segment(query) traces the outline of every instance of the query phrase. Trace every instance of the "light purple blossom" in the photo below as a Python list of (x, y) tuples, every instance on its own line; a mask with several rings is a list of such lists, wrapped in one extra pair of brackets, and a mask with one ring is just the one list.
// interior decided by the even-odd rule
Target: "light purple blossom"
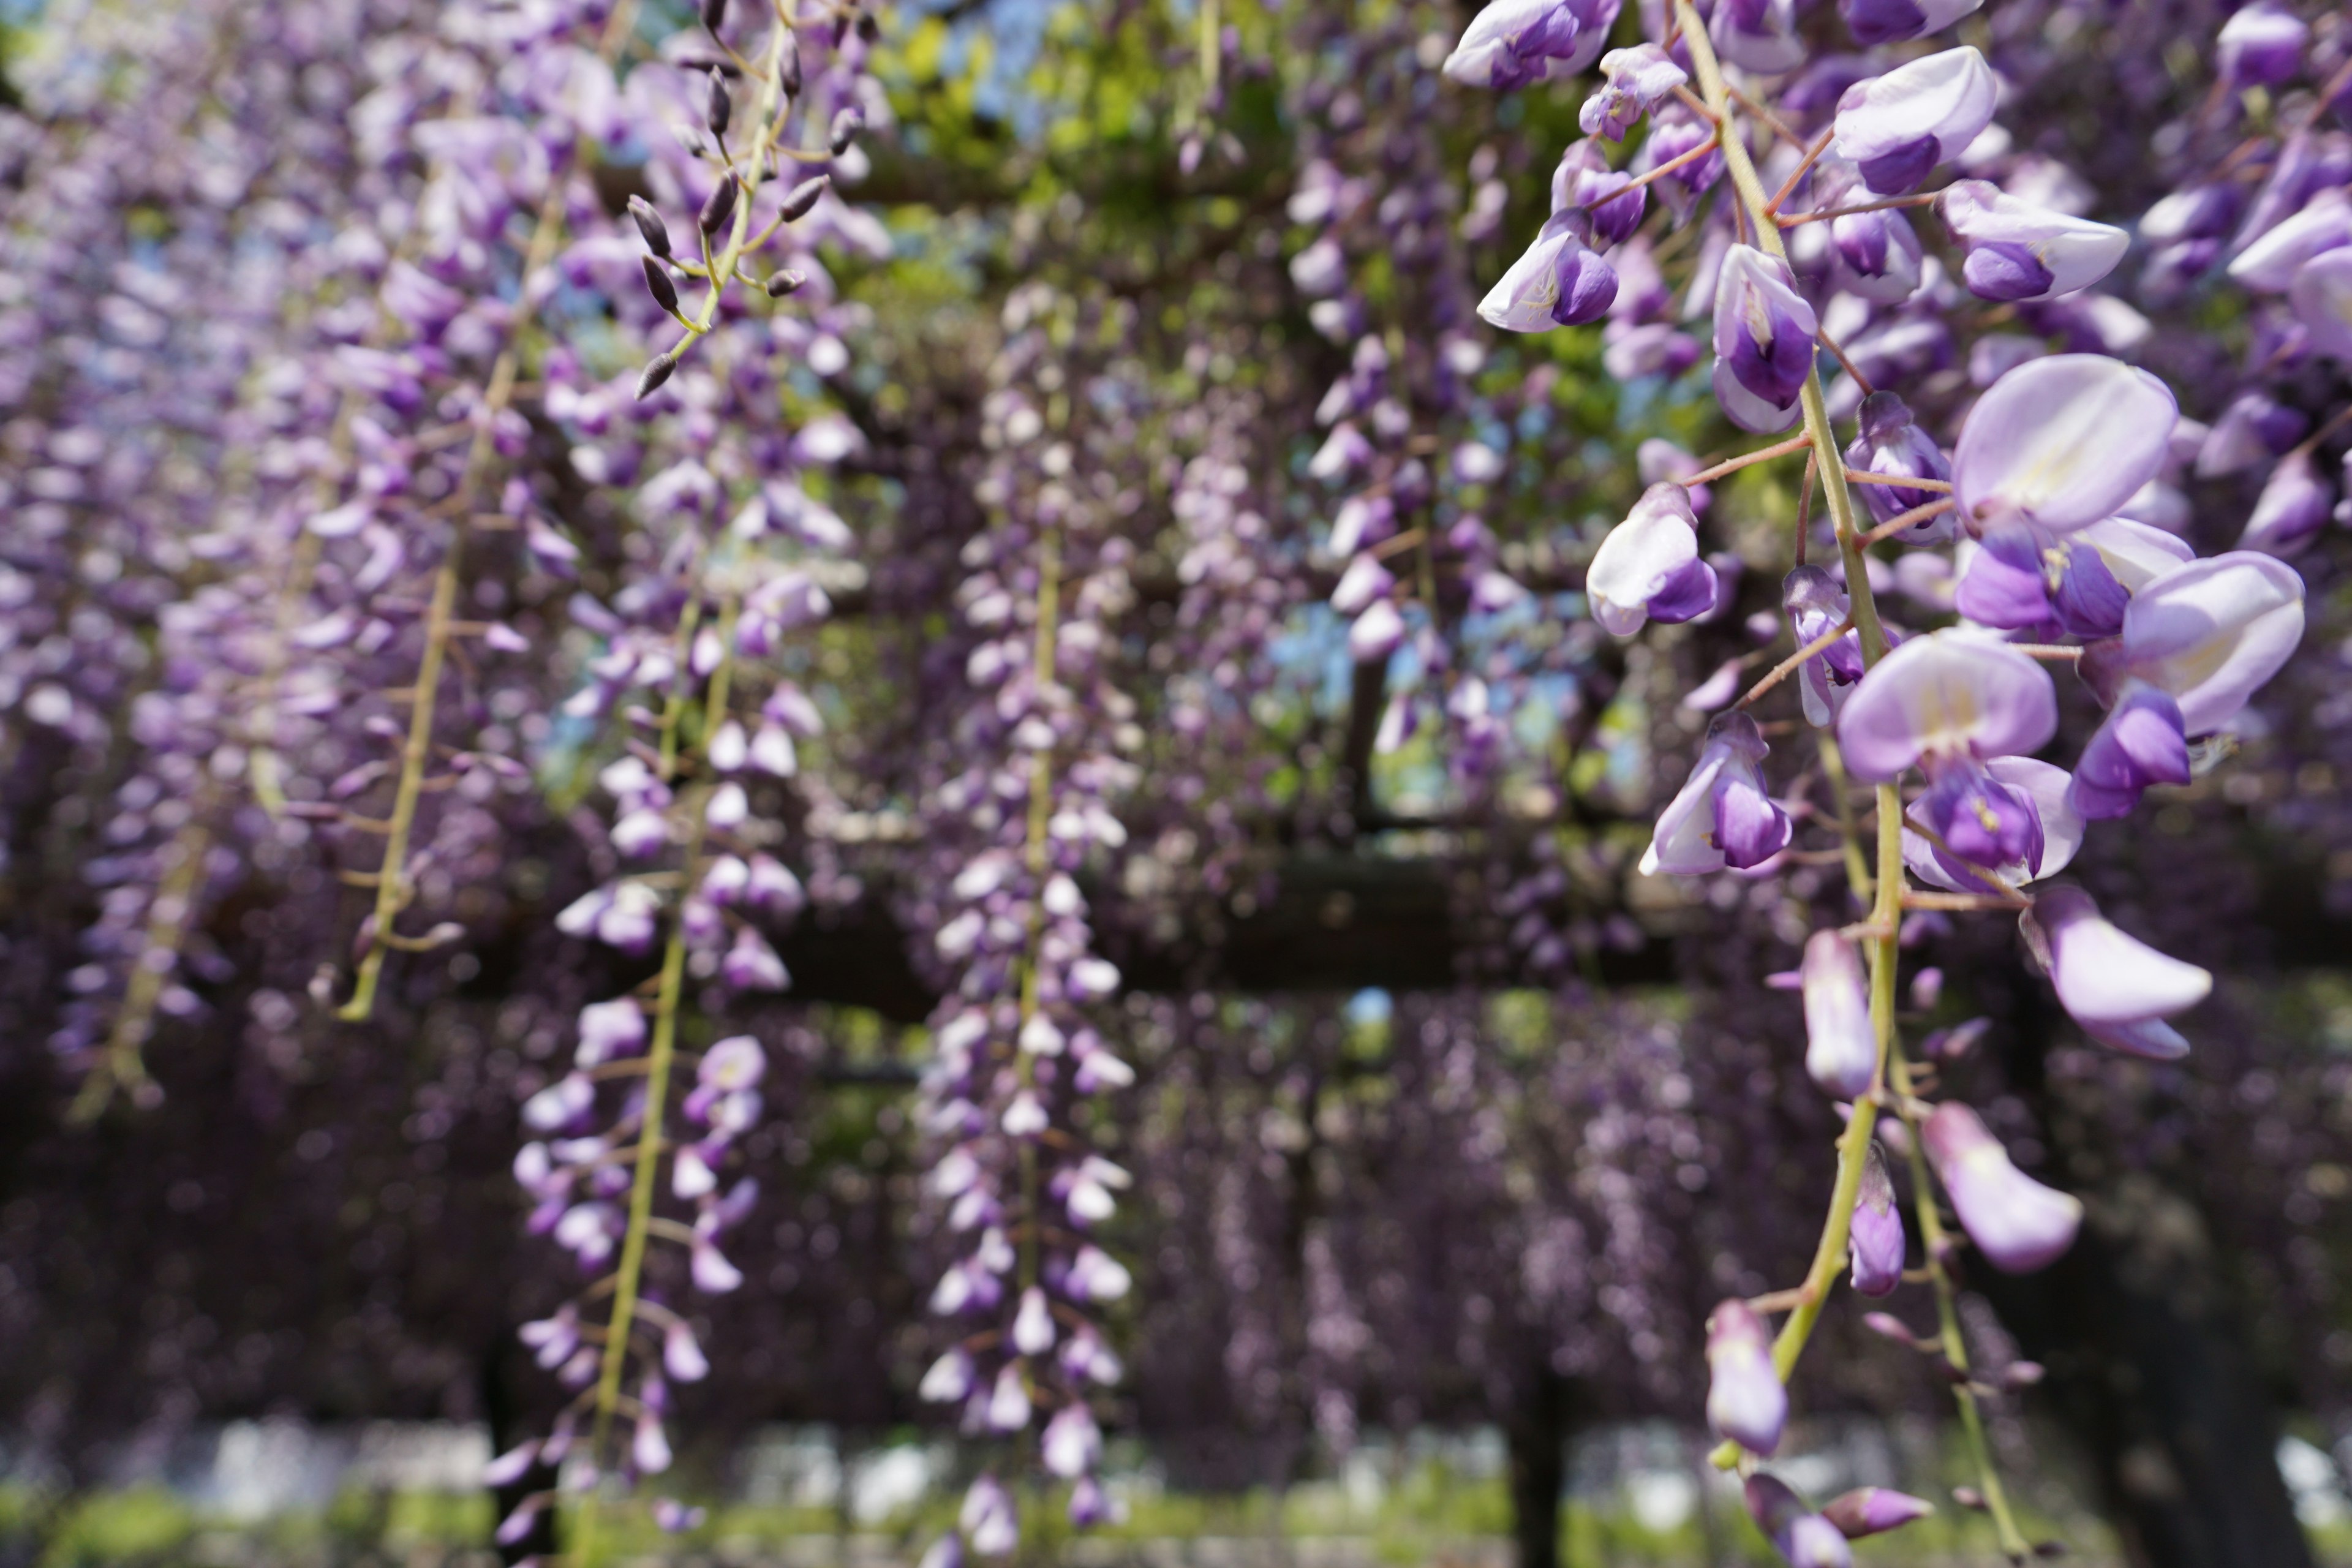
[(1655, 43), (1644, 43), (1602, 55), (1600, 63), (1606, 79), (1587, 97), (1580, 110), (1580, 126), (1586, 133), (1619, 142), (1636, 120), (1667, 100), (1675, 88), (1687, 83), (1687, 73)]
[(1713, 322), (1716, 391), (1727, 415), (1744, 429), (1769, 434), (1789, 428), (1799, 418), (1798, 395), (1813, 364), (1819, 322), (1813, 309), (1796, 289), (1787, 264), (1751, 247), (1735, 244), (1727, 251), (1716, 286)]
[(2212, 989), (2210, 973), (2148, 948), (2105, 919), (2087, 892), (2063, 886), (2050, 889), (2038, 900), (2031, 915), (2048, 950), (2051, 978), (2063, 1005), (2095, 1039), (2136, 1055), (2168, 1059), (2186, 1054), (2189, 1044), (2163, 1020), (2202, 1001)]
[(2022, 653), (1965, 632), (1948, 630), (1908, 640), (1894, 649), (1865, 675), (1839, 716), (1839, 741), (1852, 772), (1865, 782), (1888, 782), (1916, 764), (1946, 765), (2032, 752), (2049, 742), (2056, 728), (2055, 689), (2046, 670)]
[(1507, 90), (1549, 78), (1572, 76), (1588, 68), (1600, 53), (1618, 13), (1617, 0), (1496, 0), (1474, 18), (1442, 68), (1444, 75), (1463, 85)]
[(1726, 868), (1748, 869), (1787, 848), (1793, 830), (1786, 811), (1769, 795), (1759, 766), (1769, 751), (1753, 720), (1737, 710), (1716, 719), (1688, 781), (1658, 818), (1652, 841), (1639, 863), (1643, 874), (1697, 875)]
[(1744, 69), (1764, 74), (1787, 71), (1804, 62), (1805, 45), (1796, 32), (1794, 0), (1717, 0), (1709, 18), (1708, 33), (1721, 57)]
[(2284, 8), (2263, 0), (2257, 0), (2232, 14), (2220, 29), (2216, 38), (2219, 75), (2234, 89), (2281, 84), (2294, 79), (2304, 65), (2304, 50), (2310, 31), (2305, 24)]
[(2092, 287), (2110, 273), (2129, 247), (2129, 237), (2125, 230), (2027, 203), (1983, 180), (1962, 180), (1944, 190), (1937, 204), (1948, 229), (1965, 251), (1961, 277), (1970, 290), (1981, 298), (2002, 302), (2048, 300)]
[(2013, 756), (1990, 759), (1983, 767), (1992, 782), (2034, 814), (2041, 849), (2039, 863), (2029, 864), (2024, 858), (1979, 867), (1937, 848), (1906, 826), (1903, 844), (1906, 865), (1915, 876), (1932, 886), (1957, 892), (1989, 893), (2021, 888), (2034, 880), (2056, 875), (2074, 860), (2085, 834), (2084, 817), (2070, 790), (2070, 775), (2062, 768), (2032, 758)]
[(2185, 727), (2179, 705), (2169, 694), (2144, 680), (2128, 679), (2113, 710), (2083, 750), (2067, 795), (2072, 807), (2086, 819), (2102, 820), (2128, 816), (2146, 789), (2157, 784), (2187, 784), (2191, 777)]
[(2290, 300), (2296, 317), (2305, 330), (2312, 348), (2319, 353), (2352, 366), (2352, 247), (2332, 250), (2305, 262), (2296, 271), (2290, 289)]
[[(1951, 470), (1937, 444), (1916, 426), (1906, 405), (1893, 392), (1877, 392), (1865, 398), (1859, 412), (1857, 437), (1843, 454), (1848, 466), (1878, 475), (1915, 475), (1939, 481), (1949, 481)], [(1855, 487), (1874, 518), (1882, 523), (1938, 500), (1939, 492), (1900, 486), (1865, 485)], [(1951, 534), (1949, 513), (1913, 525), (1895, 537), (1907, 544), (1925, 544)]]
[(1843, 1534), (1829, 1520), (1812, 1511), (1794, 1491), (1774, 1476), (1760, 1471), (1748, 1477), (1743, 1495), (1751, 1518), (1791, 1568), (1851, 1568), (1852, 1555)]
[(1942, 30), (1979, 9), (1984, 0), (1840, 0), (1839, 9), (1855, 42), (1865, 48), (1921, 37)]
[(2235, 552), (2184, 564), (2149, 582), (2132, 597), (2119, 642), (2084, 659), (2086, 679), (2138, 678), (2170, 694), (2179, 704), (2184, 731), (2192, 737), (2211, 733), (2241, 711), (2254, 692), (2282, 667), (2301, 639), (2305, 620), (2303, 581), (2294, 569), (2264, 553)]
[(1480, 316), (1492, 325), (1507, 331), (1528, 332), (1549, 331), (1554, 326), (1590, 323), (1604, 316), (1617, 291), (1617, 278), (1607, 263), (1587, 245), (1591, 220), (1580, 210), (1559, 211), (1547, 220), (1537, 238), (1490, 290), (1478, 307)]
[(1596, 552), (1586, 575), (1586, 589), (1594, 619), (1613, 636), (1631, 637), (1650, 618), (1674, 624), (1690, 620), (1712, 608), (1717, 592), (1717, 574), (1699, 556), (1694, 516), (1684, 487), (1663, 481), (1647, 489), (1626, 519), (1611, 531)]
[(1853, 943), (1834, 930), (1814, 931), (1806, 942), (1801, 969), (1803, 1007), (1808, 1040), (1805, 1064), (1810, 1078), (1825, 1092), (1840, 1100), (1853, 1100), (1867, 1091), (1876, 1077), (1879, 1053), (1876, 1032), (1872, 1020), (1867, 977)]
[(1772, 1360), (1770, 1333), (1761, 1316), (1736, 1297), (1720, 1302), (1708, 1321), (1706, 1352), (1710, 1378), (1706, 1411), (1709, 1425), (1718, 1436), (1736, 1443), (1758, 1455), (1769, 1456), (1779, 1446), (1788, 1413), (1788, 1395)]
[(1871, 190), (1882, 195), (1899, 195), (1916, 190), (1934, 166), (1956, 156), (1992, 121), (1999, 89), (1991, 70), (1977, 49), (1962, 47), (1914, 60), (1850, 87), (1840, 99), (1835, 118), (1833, 148), (1838, 156), (1854, 164)]
[(1965, 1230), (1991, 1264), (2006, 1273), (2027, 1273), (2047, 1266), (2071, 1247), (2082, 1219), (2082, 1204), (2073, 1196), (2052, 1189), (2021, 1173), (1973, 1109), (1960, 1102), (1945, 1102), (1929, 1116), (1921, 1130), (1924, 1143)]
[(1881, 1147), (1874, 1141), (1867, 1152), (1851, 1221), (1849, 1247), (1852, 1282), (1858, 1294), (1874, 1298), (1888, 1295), (1901, 1283), (1906, 1252), (1906, 1232)]

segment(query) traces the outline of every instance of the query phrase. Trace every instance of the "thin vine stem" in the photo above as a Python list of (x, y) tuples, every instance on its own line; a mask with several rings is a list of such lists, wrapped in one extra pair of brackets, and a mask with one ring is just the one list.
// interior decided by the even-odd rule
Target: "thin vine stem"
[[(408, 904), (411, 889), (406, 867), (409, 845), (431, 755), (441, 671), (446, 661), (471, 519), (484, 475), (495, 452), (494, 428), (509, 405), (519, 379), (520, 344), (535, 310), (532, 291), (527, 287), (513, 306), (516, 319), (492, 369), (456, 491), (447, 542), (436, 574), (394, 797), (379, 875), (370, 944), (360, 964), (353, 994), (335, 1016), (350, 1023), (370, 1017), (394, 922)], [(551, 265), (564, 226), (567, 175), (551, 171), (522, 263), (521, 275), (527, 282)], [(608, 19), (599, 40), (599, 53), (609, 62), (634, 28), (635, 0), (623, 0)]]
[[(1813, 1259), (1773, 1346), (1774, 1366), (1785, 1382), (1801, 1357), (1846, 1258), (1851, 1221), (1876, 1118), (1879, 1093), (1863, 1095), (1836, 1145), (1838, 1163), (1828, 1213)], [(1844, 565), (1853, 622), (1866, 668), (1886, 653), (1886, 636), (1868, 584), (1854, 504), (1816, 366), (1810, 367), (1800, 394), (1802, 415)], [(1869, 921), (1871, 1014), (1878, 1047), (1877, 1083), (1883, 1085), (1895, 1035), (1895, 984), (1903, 879), (1899, 792), (1892, 782), (1877, 785), (1877, 849), (1874, 907)], [(1786, 262), (1778, 222), (1742, 136), (1722, 135), (1727, 175), (1763, 250)], [(1693, 0), (1675, 0), (1675, 15), (1706, 102), (1720, 124), (1729, 126), (1733, 99)], [(1740, 1460), (1738, 1446), (1726, 1443), (1711, 1456), (1718, 1468), (1731, 1468)]]

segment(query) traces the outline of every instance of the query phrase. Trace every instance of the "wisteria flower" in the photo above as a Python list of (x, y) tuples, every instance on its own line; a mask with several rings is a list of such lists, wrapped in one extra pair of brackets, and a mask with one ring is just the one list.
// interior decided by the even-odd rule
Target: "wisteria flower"
[(2303, 581), (2294, 569), (2266, 553), (2233, 552), (2184, 564), (2147, 583), (2131, 599), (2119, 641), (2093, 650), (2084, 660), (2085, 678), (2119, 686), (2124, 677), (2136, 677), (2169, 694), (2179, 705), (2184, 732), (2190, 737), (2210, 734), (2230, 721), (2284, 664), (2301, 639), (2305, 621)]
[(1750, 869), (1788, 847), (1794, 829), (1786, 811), (1769, 795), (1759, 766), (1769, 750), (1753, 720), (1739, 711), (1718, 716), (1687, 782), (1659, 817), (1652, 841), (1639, 864), (1642, 874), (1698, 875), (1726, 868)]
[(1613, 636), (1631, 637), (1650, 618), (1671, 624), (1690, 620), (1712, 608), (1717, 589), (1717, 574), (1699, 556), (1694, 515), (1684, 487), (1664, 481), (1646, 489), (1628, 516), (1604, 538), (1586, 573), (1586, 589), (1594, 619)]
[(1934, 1507), (1924, 1500), (1885, 1488), (1863, 1487), (1839, 1496), (1822, 1508), (1822, 1515), (1849, 1539), (1858, 1539), (1891, 1531), (1934, 1513)]
[(1880, 1146), (1874, 1141), (1867, 1152), (1850, 1224), (1849, 1241), (1852, 1282), (1858, 1294), (1876, 1298), (1889, 1294), (1901, 1283), (1906, 1252), (1906, 1232)]
[(1867, 978), (1853, 943), (1834, 930), (1815, 931), (1806, 942), (1801, 969), (1802, 999), (1808, 1040), (1805, 1067), (1816, 1085), (1836, 1099), (1853, 1100), (1868, 1091), (1876, 1076), (1879, 1054), (1876, 1032), (1872, 1019)]
[(1442, 68), (1445, 76), (1465, 85), (1507, 90), (1549, 78), (1572, 76), (1588, 68), (1600, 53), (1618, 13), (1617, 0), (1496, 0), (1475, 17)]
[(1706, 1407), (1708, 1423), (1717, 1435), (1759, 1455), (1769, 1456), (1778, 1447), (1788, 1414), (1788, 1394), (1773, 1363), (1770, 1333), (1762, 1318), (1743, 1301), (1735, 1298), (1720, 1302), (1707, 1322), (1706, 1353), (1711, 1378)]
[(1715, 389), (1727, 415), (1743, 428), (1760, 433), (1778, 433), (1797, 422), (1799, 394), (1813, 365), (1819, 323), (1813, 309), (1796, 289), (1787, 264), (1751, 247), (1735, 244), (1727, 251), (1717, 283), (1714, 307)]
[[(1843, 454), (1847, 466), (1867, 472), (1888, 476), (1915, 476), (1941, 482), (1949, 481), (1951, 469), (1939, 447), (1914, 421), (1908, 406), (1892, 392), (1876, 392), (1864, 399), (1859, 412), (1857, 437)], [(1936, 501), (1942, 492), (1903, 486), (1864, 485), (1855, 487), (1872, 515), (1881, 523)], [(1924, 544), (1949, 535), (1952, 527), (1948, 514), (1912, 525), (1895, 537), (1906, 543)]]
[(2075, 781), (2063, 768), (2028, 756), (1996, 757), (1984, 763), (1987, 775), (2034, 815), (2037, 828), (2023, 838), (2030, 845), (2037, 837), (2042, 848), (2038, 864), (2021, 858), (1996, 865), (1976, 865), (1936, 846), (1906, 826), (1903, 842), (1904, 861), (1912, 873), (1928, 885), (1954, 892), (1993, 893), (2019, 889), (2034, 880), (2057, 875), (2072, 862), (2085, 836), (2085, 815), (2077, 802)]
[(1598, 321), (1606, 313), (1618, 288), (1615, 272), (1586, 242), (1591, 220), (1577, 209), (1556, 212), (1546, 223), (1536, 240), (1480, 302), (1479, 315), (1491, 324), (1507, 331), (1531, 332)]
[(1924, 1143), (1967, 1234), (1994, 1267), (2009, 1274), (2032, 1272), (2049, 1265), (2071, 1247), (2084, 1215), (2079, 1200), (2044, 1185), (2017, 1170), (2002, 1145), (1986, 1127), (1974, 1110), (1959, 1102), (1945, 1102), (1930, 1114), (1921, 1130)]
[[(1821, 729), (1831, 725), (1864, 669), (1858, 633), (1850, 630), (1800, 667), (1797, 679), (1806, 722)], [(1794, 638), (1800, 647), (1811, 646), (1847, 620), (1850, 614), (1850, 598), (1827, 570), (1811, 564), (1792, 568), (1783, 580), (1782, 606), (1790, 618)]]
[(1794, 0), (1717, 0), (1709, 17), (1709, 37), (1723, 58), (1744, 69), (1762, 73), (1787, 71), (1804, 62), (1806, 47), (1795, 30)]
[(2315, 351), (2346, 364), (2352, 364), (2352, 247), (2336, 249), (2305, 262), (2296, 271), (2290, 289), (2290, 302)]
[(2169, 694), (2144, 680), (2129, 679), (2103, 724), (2085, 745), (2068, 791), (2069, 805), (2083, 817), (2099, 821), (2129, 815), (2147, 788), (2158, 784), (2187, 784), (2191, 773), (2185, 727), (2179, 705)]
[(1580, 110), (1580, 126), (1586, 133), (1619, 142), (1637, 120), (1669, 98), (1675, 88), (1686, 84), (1688, 76), (1657, 44), (1645, 43), (1628, 48), (1610, 51), (1600, 59), (1605, 80), (1588, 96)]
[(1935, 166), (1956, 156), (1992, 121), (1999, 86), (1979, 51), (1965, 47), (1918, 58), (1850, 87), (1838, 101), (1832, 146), (1838, 156), (1856, 165), (1871, 190), (1882, 195), (1901, 195), (1916, 189)]
[(1844, 1536), (1833, 1522), (1811, 1510), (1797, 1494), (1775, 1476), (1759, 1471), (1748, 1477), (1743, 1493), (1748, 1510), (1760, 1531), (1792, 1568), (1851, 1568), (1852, 1555)]
[(2046, 300), (2088, 289), (2110, 273), (2130, 246), (2126, 231), (2023, 202), (1982, 180), (1963, 180), (1945, 189), (1937, 202), (1947, 226), (1964, 249), (1963, 281), (1979, 297), (2003, 302)]
[(2200, 1003), (2211, 992), (2211, 974), (2202, 968), (2169, 957), (2127, 935), (2102, 915), (2095, 900), (2080, 889), (2063, 885), (2042, 894), (2030, 915), (2048, 950), (2050, 975), (2063, 1006), (2094, 1038), (2131, 1054), (2169, 1060), (2187, 1054), (2189, 1043), (2164, 1020)]

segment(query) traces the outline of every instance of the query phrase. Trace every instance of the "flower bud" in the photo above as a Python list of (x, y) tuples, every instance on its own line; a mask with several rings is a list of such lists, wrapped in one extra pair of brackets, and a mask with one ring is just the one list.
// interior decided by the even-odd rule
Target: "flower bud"
[(1759, 433), (1776, 433), (1797, 422), (1799, 394), (1813, 366), (1819, 321), (1811, 306), (1797, 292), (1787, 264), (1751, 247), (1735, 243), (1727, 252), (1717, 281), (1714, 306), (1715, 388), (1726, 413), (1740, 427)]
[(734, 173), (730, 169), (723, 174), (699, 210), (698, 221), (700, 231), (707, 236), (713, 235), (729, 222), (734, 214), (739, 190)]
[(642, 372), (635, 389), (635, 398), (642, 400), (662, 386), (669, 378), (677, 366), (677, 361), (674, 353), (662, 353), (649, 362)]
[(1647, 489), (1626, 519), (1611, 531), (1595, 552), (1586, 576), (1587, 595), (1594, 619), (1613, 636), (1631, 637), (1650, 618), (1671, 624), (1691, 620), (1714, 606), (1717, 575), (1698, 555), (1695, 517), (1684, 487), (1664, 481)]
[(1769, 751), (1752, 718), (1737, 710), (1716, 718), (1688, 781), (1657, 819), (1652, 842), (1639, 864), (1642, 874), (1697, 875), (1727, 868), (1748, 870), (1788, 847), (1793, 828), (1786, 811), (1768, 794), (1759, 765)]
[(2290, 12), (2266, 0), (2258, 0), (2230, 16), (2216, 36), (2218, 74), (2233, 89), (2279, 85), (2293, 79), (2301, 70), (2309, 28)]
[(862, 110), (853, 104), (837, 110), (831, 122), (828, 136), (828, 150), (835, 159), (846, 153), (865, 127), (866, 121)]
[(808, 214), (831, 185), (830, 174), (820, 174), (796, 184), (787, 194), (780, 205), (779, 216), (783, 222), (793, 222)]
[(732, 102), (722, 73), (715, 67), (709, 72), (706, 87), (706, 123), (714, 137), (723, 138), (730, 125)]
[(2102, 820), (2127, 816), (2147, 788), (2158, 784), (2179, 785), (2190, 782), (2188, 749), (2179, 707), (2170, 695), (2146, 682), (2132, 679), (2112, 711), (2084, 747), (2074, 774), (2069, 798), (2075, 809), (2086, 819)]
[(1850, 1227), (1850, 1252), (1853, 1285), (1858, 1293), (1873, 1298), (1889, 1295), (1901, 1282), (1906, 1248), (1904, 1225), (1880, 1146), (1874, 1141), (1866, 1154)]
[(641, 258), (648, 292), (663, 310), (676, 315), (679, 309), (679, 297), (674, 283), (662, 263), (652, 255)]
[(2258, 551), (2284, 559), (2301, 552), (2326, 523), (2335, 505), (2334, 489), (2317, 472), (2308, 451), (2292, 451), (2279, 463), (2265, 484), (2236, 548)]
[(656, 257), (667, 258), (672, 255), (671, 241), (665, 225), (657, 211), (643, 197), (634, 195), (629, 198), (628, 210), (649, 250)]
[(1717, 1435), (1759, 1455), (1769, 1456), (1780, 1443), (1787, 1415), (1788, 1395), (1772, 1360), (1770, 1333), (1762, 1318), (1739, 1299), (1728, 1299), (1719, 1304), (1708, 1321), (1706, 1352), (1711, 1378), (1705, 1409), (1710, 1426)]
[(1635, 120), (1671, 97), (1674, 89), (1688, 82), (1687, 73), (1656, 43), (1644, 43), (1633, 47), (1611, 51), (1601, 58), (1605, 82), (1588, 96), (1580, 110), (1580, 126), (1588, 134), (1620, 142)]
[(1867, 980), (1853, 944), (1834, 930), (1821, 930), (1808, 938), (1801, 968), (1803, 1006), (1808, 1036), (1806, 1071), (1820, 1089), (1835, 1098), (1851, 1101), (1868, 1091), (1876, 1076), (1878, 1058), (1877, 1036), (1872, 1021)]

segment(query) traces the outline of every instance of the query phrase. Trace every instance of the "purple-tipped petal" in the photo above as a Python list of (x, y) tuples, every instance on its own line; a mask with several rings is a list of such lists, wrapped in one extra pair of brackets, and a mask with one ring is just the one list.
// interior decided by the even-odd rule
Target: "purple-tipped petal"
[(1736, 422), (1752, 426), (1759, 416), (1759, 403), (1769, 406), (1773, 428), (1784, 427), (1814, 361), (1818, 319), (1812, 308), (1796, 289), (1787, 264), (1746, 245), (1733, 245), (1726, 253), (1716, 285), (1713, 341), (1717, 358), (1717, 389), (1727, 375), (1748, 397), (1725, 402), (1726, 411)]
[(2110, 273), (2129, 247), (2126, 231), (2021, 201), (1985, 181), (1964, 179), (1945, 189), (1937, 204), (1948, 229), (1966, 252), (1962, 273), (1969, 289), (1978, 296), (2005, 302), (2054, 298), (2089, 288)]
[(1688, 781), (1658, 818), (1653, 840), (1640, 863), (1643, 874), (1694, 875), (1759, 864), (1787, 847), (1793, 830), (1789, 817), (1766, 791), (1759, 765), (1768, 749), (1754, 721), (1744, 713), (1736, 711), (1717, 717)]
[(1849, 88), (1840, 99), (1834, 122), (1836, 154), (1858, 166), (1872, 190), (1882, 195), (1900, 195), (1913, 190), (1937, 164), (1958, 155), (1991, 121), (1998, 95), (1998, 84), (1981, 55), (1973, 47), (1959, 47), (1916, 59)]
[(1956, 1101), (1938, 1106), (1921, 1129), (1924, 1143), (1966, 1232), (1993, 1267), (2009, 1273), (2027, 1273), (2044, 1268), (2065, 1252), (2079, 1229), (2083, 1210), (2079, 1201), (2033, 1180), (2016, 1169), (2004, 1149), (1971, 1108)]
[(1652, 603), (1665, 595), (1673, 605), (1692, 592), (1688, 570), (1699, 563), (1695, 517), (1683, 487), (1669, 482), (1650, 486), (1623, 521), (1612, 529), (1595, 553), (1587, 574), (1586, 587), (1594, 619), (1616, 636), (1633, 636), (1654, 613)]
[(1851, 1540), (1895, 1530), (1935, 1512), (1933, 1505), (1919, 1498), (1880, 1487), (1864, 1487), (1841, 1495), (1823, 1507), (1822, 1514)]
[(2326, 525), (2333, 510), (2336, 500), (2333, 487), (2318, 474), (2308, 452), (2299, 450), (2290, 453), (2273, 471), (2238, 542), (2239, 550), (2262, 552), (2285, 559), (2304, 550)]
[(1906, 827), (1903, 854), (1907, 868), (1925, 883), (1951, 891), (1981, 893), (2021, 887), (2036, 879), (2055, 876), (2070, 863), (2080, 847), (2086, 828), (2083, 816), (2071, 802), (2069, 773), (2056, 766), (2031, 757), (1996, 758), (1983, 765), (1985, 773), (2032, 808), (2037, 816), (2042, 851), (2038, 868), (2021, 860), (1990, 868), (1997, 881), (1989, 881)]

